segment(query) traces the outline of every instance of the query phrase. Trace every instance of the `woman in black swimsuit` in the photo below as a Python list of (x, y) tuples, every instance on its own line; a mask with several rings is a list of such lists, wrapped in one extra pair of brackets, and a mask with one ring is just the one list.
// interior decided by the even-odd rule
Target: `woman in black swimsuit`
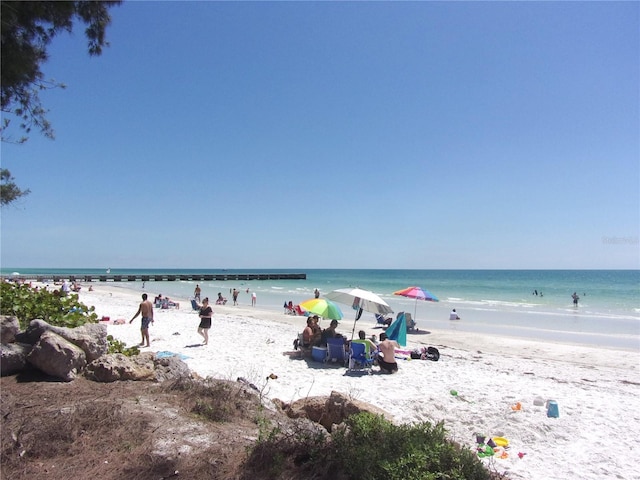
[(212, 321), (213, 310), (209, 304), (209, 300), (207, 296), (203, 301), (203, 303), (199, 311), (200, 323), (198, 329), (198, 333), (202, 336), (204, 340), (203, 344), (206, 345), (208, 344), (208, 332), (211, 327)]

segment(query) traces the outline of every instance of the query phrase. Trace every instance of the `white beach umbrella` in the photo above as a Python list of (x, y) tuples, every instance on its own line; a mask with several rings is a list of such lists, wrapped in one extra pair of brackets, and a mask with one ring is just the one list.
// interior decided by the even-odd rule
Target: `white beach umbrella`
[(376, 294), (370, 291), (357, 288), (345, 288), (332, 291), (325, 295), (325, 298), (340, 303), (350, 305), (356, 310), (356, 314), (352, 334), (352, 339), (355, 331), (355, 323), (360, 317), (363, 311), (385, 315), (393, 312), (390, 306)]

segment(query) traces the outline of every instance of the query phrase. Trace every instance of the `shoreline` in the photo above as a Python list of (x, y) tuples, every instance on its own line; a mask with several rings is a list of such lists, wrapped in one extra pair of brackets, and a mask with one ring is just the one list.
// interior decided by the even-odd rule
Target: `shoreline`
[[(637, 367), (640, 373), (640, 351), (636, 350), (609, 346), (594, 346), (578, 344), (569, 342), (549, 341), (544, 342), (525, 338), (519, 338), (505, 335), (458, 331), (454, 327), (448, 330), (440, 329), (425, 329), (415, 333), (408, 332), (407, 337), (408, 344), (414, 346), (422, 345), (445, 346), (460, 349), (468, 349), (476, 340), (481, 339), (478, 343), (484, 347), (484, 353), (499, 354), (510, 354), (516, 345), (518, 350), (534, 352), (560, 360), (566, 360), (567, 351), (578, 354), (580, 358), (584, 358), (586, 364), (591, 364), (598, 356), (597, 352), (603, 349), (619, 353), (614, 357), (619, 368), (630, 368)], [(215, 315), (246, 317), (252, 319), (277, 323), (298, 328), (301, 332), (305, 325), (306, 317), (287, 315), (271, 309), (239, 305), (212, 305)], [(141, 292), (108, 285), (101, 286), (93, 292), (81, 291), (79, 300), (90, 306), (82, 297), (97, 291), (106, 292), (112, 299), (114, 293), (124, 298), (128, 297), (133, 309), (131, 317), (141, 300)], [(367, 320), (356, 322), (356, 332), (361, 329), (365, 331), (368, 337), (373, 334), (377, 336), (384, 330)], [(193, 314), (189, 299), (173, 298), (182, 308), (166, 310), (154, 309), (159, 314), (187, 312)], [(339, 331), (350, 339), (354, 321), (346, 316), (340, 322)], [(121, 317), (128, 319), (126, 315), (113, 316), (98, 310), (96, 305), (97, 317), (110, 316), (111, 320)], [(321, 328), (328, 326), (328, 321), (322, 319)], [(99, 307), (108, 312), (108, 305)], [(115, 308), (120, 314), (123, 309)], [(152, 301), (151, 294), (147, 293)]]
[[(640, 317), (619, 317), (615, 319), (600, 315), (593, 316), (587, 311), (557, 313), (558, 312), (477, 308), (466, 310), (457, 303), (451, 303), (445, 300), (437, 303), (427, 302), (419, 302), (418, 314), (414, 316), (415, 306), (413, 300), (400, 297), (391, 298), (396, 313), (403, 310), (412, 314), (420, 330), (445, 335), (452, 333), (454, 341), (457, 335), (481, 335), (533, 342), (580, 346), (611, 350), (640, 351)], [(228, 313), (236, 312), (238, 308), (248, 308), (247, 312), (258, 310), (270, 318), (281, 319), (282, 301), (273, 299), (278, 295), (270, 296), (264, 292), (258, 290), (258, 304), (255, 308), (245, 304), (249, 297), (243, 289), (239, 298), (240, 305), (232, 307), (229, 302), (226, 306), (212, 305), (216, 308), (227, 308), (231, 306), (234, 310), (220, 310)], [(560, 321), (571, 321), (585, 327), (584, 323), (607, 324), (612, 330), (606, 333), (593, 330), (588, 324), (584, 331), (563, 331), (552, 328)], [(136, 286), (110, 283), (99, 285), (104, 288), (136, 295), (146, 292), (152, 298), (160, 290), (150, 293), (153, 284), (149, 284), (142, 290), (142, 284)], [(616, 321), (633, 323), (636, 334), (622, 333), (619, 325), (611, 323)], [(375, 326), (373, 315), (365, 312), (359, 324), (365, 327)], [(456, 307), (463, 317), (460, 322), (448, 320), (450, 309)], [(343, 322), (348, 322), (353, 313), (348, 306), (340, 305), (344, 314)], [(311, 293), (296, 297), (289, 292), (285, 298), (295, 298), (294, 303), (310, 298)], [(216, 297), (214, 291), (223, 290), (223, 295), (227, 293), (222, 288), (210, 289), (212, 293), (204, 296)], [(180, 301), (189, 304), (189, 300), (183, 296), (179, 296)], [(580, 321), (588, 318), (589, 322)]]
[[(181, 309), (154, 310), (155, 322), (150, 328), (151, 347), (141, 350), (168, 351), (182, 356), (192, 371), (200, 375), (235, 380), (242, 377), (255, 384), (266, 398), (288, 402), (308, 396), (327, 395), (333, 390), (372, 404), (388, 413), (398, 423), (443, 422), (450, 438), (473, 450), (476, 434), (506, 437), (510, 442), (507, 458), (491, 457), (483, 461), (508, 474), (512, 480), (581, 478), (591, 480), (607, 477), (631, 480), (640, 476), (640, 453), (636, 447), (636, 432), (640, 430), (640, 352), (525, 340), (457, 331), (432, 330), (428, 333), (407, 335), (407, 350), (422, 344), (437, 347), (440, 352), (440, 361), (398, 360), (399, 372), (393, 375), (374, 374), (349, 373), (346, 369), (299, 358), (291, 343), (304, 326), (304, 318), (251, 306), (215, 305), (209, 346), (203, 346), (197, 332), (198, 318), (188, 301), (180, 300)], [(126, 325), (108, 325), (108, 333), (132, 347), (140, 342), (140, 320), (128, 323), (138, 307), (141, 292), (99, 285), (92, 292), (80, 291), (80, 302), (95, 306), (98, 317), (125, 318)], [(558, 402), (560, 418), (548, 418), (544, 406), (533, 405), (537, 397)], [(345, 316), (337, 330), (349, 337), (354, 324), (345, 308)], [(376, 336), (383, 330), (361, 320), (356, 327)], [(518, 412), (510, 408), (519, 402), (523, 407)], [(614, 450), (608, 443), (609, 439), (616, 441)], [(267, 378), (273, 373), (278, 379)]]

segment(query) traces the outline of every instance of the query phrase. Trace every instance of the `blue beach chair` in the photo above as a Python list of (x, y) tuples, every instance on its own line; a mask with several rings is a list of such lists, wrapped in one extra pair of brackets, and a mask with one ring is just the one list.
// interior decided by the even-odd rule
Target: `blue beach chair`
[(370, 370), (373, 364), (373, 360), (368, 342), (357, 340), (352, 340), (349, 358), (349, 369), (350, 371), (359, 369)]
[(344, 338), (327, 338), (327, 355), (325, 361), (327, 363), (334, 363), (341, 364), (346, 367), (347, 359), (347, 355), (345, 349)]

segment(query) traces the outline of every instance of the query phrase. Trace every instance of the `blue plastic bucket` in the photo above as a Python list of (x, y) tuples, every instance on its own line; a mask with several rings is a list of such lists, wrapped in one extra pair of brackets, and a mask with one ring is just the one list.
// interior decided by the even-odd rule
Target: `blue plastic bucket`
[(558, 418), (559, 416), (559, 411), (557, 402), (553, 400), (549, 400), (547, 406), (547, 416), (549, 417)]

